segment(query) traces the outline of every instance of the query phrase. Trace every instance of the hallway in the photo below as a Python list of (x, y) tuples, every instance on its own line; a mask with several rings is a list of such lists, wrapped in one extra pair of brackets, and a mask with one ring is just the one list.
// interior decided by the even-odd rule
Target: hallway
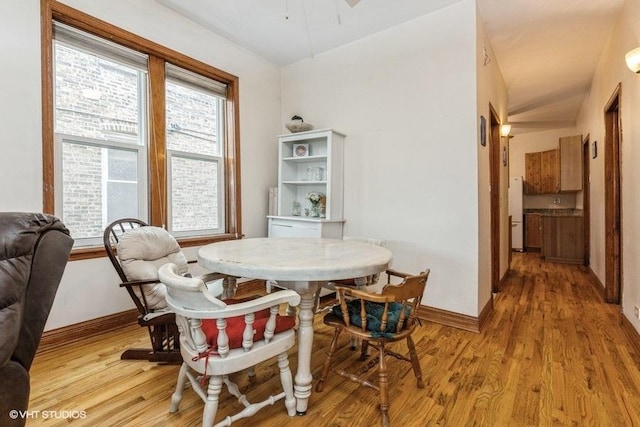
[[(485, 334), (500, 334), (506, 340), (502, 362), (507, 380), (505, 393), (514, 392), (511, 419), (521, 425), (588, 425), (605, 426), (640, 425), (640, 356), (621, 329), (619, 306), (604, 304), (591, 283), (586, 267), (542, 262), (538, 253), (515, 253), (507, 286), (495, 299), (495, 311)], [(505, 405), (510, 399), (499, 404)]]

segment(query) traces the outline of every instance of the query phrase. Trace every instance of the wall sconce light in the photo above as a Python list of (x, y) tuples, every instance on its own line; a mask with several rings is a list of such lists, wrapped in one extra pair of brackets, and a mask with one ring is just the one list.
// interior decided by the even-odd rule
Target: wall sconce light
[(625, 60), (627, 65), (630, 70), (636, 73), (640, 73), (640, 46), (628, 52), (625, 56)]
[(503, 124), (500, 128), (500, 133), (501, 137), (506, 137), (510, 138), (512, 137), (510, 134), (511, 129), (511, 125), (507, 124)]

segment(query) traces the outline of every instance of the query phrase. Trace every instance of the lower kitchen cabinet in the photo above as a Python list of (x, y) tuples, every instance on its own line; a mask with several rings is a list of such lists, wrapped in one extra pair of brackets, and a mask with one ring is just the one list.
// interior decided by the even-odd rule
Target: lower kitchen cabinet
[(583, 217), (573, 216), (542, 216), (542, 227), (543, 232), (542, 241), (542, 255), (546, 261), (582, 264), (584, 263), (584, 221)]
[(541, 219), (541, 215), (536, 213), (526, 213), (525, 216), (525, 250), (530, 251), (539, 251), (541, 248), (541, 230), (542, 224)]

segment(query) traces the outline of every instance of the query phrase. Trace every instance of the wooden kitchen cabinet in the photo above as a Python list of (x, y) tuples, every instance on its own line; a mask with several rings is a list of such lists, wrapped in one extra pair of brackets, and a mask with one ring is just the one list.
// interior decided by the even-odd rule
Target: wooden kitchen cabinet
[(542, 255), (546, 261), (580, 264), (584, 264), (584, 221), (583, 217), (571, 216), (543, 216), (542, 235)]
[(558, 193), (560, 190), (560, 174), (559, 151), (556, 149), (542, 152), (528, 153), (525, 154), (525, 181), (524, 192), (529, 195)]
[(529, 195), (542, 194), (554, 194), (562, 192), (573, 192), (582, 190), (582, 135), (559, 138), (558, 148), (541, 152), (525, 153), (525, 172), (524, 193)]
[(560, 190), (560, 173), (559, 150), (556, 149), (552, 150), (548, 150), (541, 153), (541, 193), (545, 194), (554, 193), (558, 193)]
[(559, 140), (560, 162), (560, 191), (562, 192), (582, 190), (583, 178), (582, 153), (582, 135), (567, 137), (561, 137)]
[(525, 250), (530, 251), (540, 250), (542, 245), (541, 237), (542, 229), (541, 215), (533, 213), (525, 213)]
[(525, 153), (525, 170), (524, 193), (527, 194), (541, 194), (541, 152)]

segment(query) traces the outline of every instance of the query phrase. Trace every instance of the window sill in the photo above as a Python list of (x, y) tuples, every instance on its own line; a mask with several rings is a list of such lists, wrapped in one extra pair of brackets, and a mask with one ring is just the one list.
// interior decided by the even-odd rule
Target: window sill
[[(228, 233), (212, 236), (203, 236), (188, 238), (176, 239), (182, 248), (187, 247), (200, 246), (221, 241), (241, 239), (242, 235)], [(103, 246), (94, 246), (92, 247), (86, 247), (73, 249), (69, 257), (69, 261), (74, 261), (99, 258), (107, 256)]]

